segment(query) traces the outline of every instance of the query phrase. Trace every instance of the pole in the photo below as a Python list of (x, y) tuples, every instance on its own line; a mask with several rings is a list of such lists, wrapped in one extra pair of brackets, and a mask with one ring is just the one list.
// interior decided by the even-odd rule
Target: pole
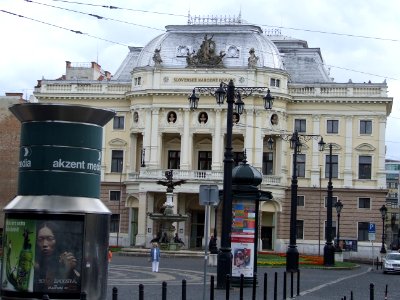
[(320, 256), (321, 248), (321, 218), (322, 200), (322, 190), (321, 186), (322, 180), (322, 171), (320, 166), (319, 171), (319, 196), (320, 200), (319, 205), (319, 213), (318, 230), (318, 256)]
[(208, 240), (209, 222), (209, 203), (204, 207), (206, 208), (205, 215), (205, 241), (204, 245), (205, 250), (204, 259), (204, 270), (203, 289), (203, 300), (206, 300), (206, 288), (207, 282), (206, 284), (207, 274), (208, 254), (208, 249), (207, 244)]
[(291, 186), (291, 203), (290, 226), (290, 240), (287, 252), (286, 259), (286, 270), (289, 272), (297, 272), (298, 270), (299, 255), (298, 250), (296, 244), (296, 234), (297, 212), (297, 187), (298, 189), (297, 181), (298, 183), (297, 176), (297, 146), (299, 142), (299, 138), (296, 130), (292, 137), (296, 141), (295, 143), (293, 159), (293, 170)]
[(383, 226), (382, 233), (382, 242), (381, 249), (380, 253), (383, 254), (387, 253), (386, 252), (386, 249), (384, 244), (385, 242), (385, 216), (382, 216), (382, 222)]
[(123, 163), (122, 160), (120, 164), (121, 166), (120, 175), (119, 186), (120, 196), (119, 194), (118, 209), (118, 213), (119, 219), (117, 235), (117, 247), (119, 247), (119, 236), (121, 221), (121, 215), (120, 211), (122, 196), (122, 175), (123, 167)]
[(232, 264), (231, 251), (231, 240), (230, 238), (232, 222), (232, 168), (233, 164), (232, 143), (232, 135), (233, 119), (232, 121), (234, 99), (235, 87), (231, 79), (227, 88), (227, 102), (228, 106), (227, 111), (227, 125), (226, 144), (224, 158), (224, 168), (223, 191), (222, 216), (221, 245), (218, 255), (217, 268), (217, 288), (222, 289), (226, 287), (226, 275), (231, 275)]
[(338, 224), (337, 229), (337, 246), (336, 248), (338, 252), (341, 252), (340, 243), (340, 211), (337, 215), (337, 220)]
[(329, 178), (328, 182), (327, 203), (327, 222), (326, 239), (326, 243), (324, 249), (324, 265), (327, 266), (333, 266), (335, 262), (334, 261), (334, 248), (332, 244), (332, 196), (333, 192), (332, 179), (332, 144), (329, 144)]

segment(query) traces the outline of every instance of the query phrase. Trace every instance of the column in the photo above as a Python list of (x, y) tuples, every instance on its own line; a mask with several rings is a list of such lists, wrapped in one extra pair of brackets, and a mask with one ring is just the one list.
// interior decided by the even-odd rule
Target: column
[[(319, 150), (319, 147), (318, 142), (320, 141), (320, 137), (316, 140), (312, 139), (312, 156), (311, 175), (310, 173), (311, 181), (311, 186), (319, 186), (319, 181), (320, 175), (319, 164), (321, 153)], [(313, 134), (319, 135), (320, 133), (320, 121), (321, 117), (320, 115), (317, 115), (313, 116)], [(328, 142), (330, 141), (325, 141)]]
[(222, 148), (223, 146), (223, 139), (221, 139), (221, 136), (223, 136), (221, 132), (221, 113), (222, 109), (220, 108), (215, 108), (214, 111), (215, 111), (214, 126), (214, 132), (212, 135), (212, 170), (221, 170), (222, 168), (222, 163), (221, 156), (220, 154), (224, 152)]
[(247, 125), (245, 129), (244, 143), (244, 147), (246, 150), (247, 160), (250, 165), (253, 165), (254, 161), (254, 137), (253, 133), (254, 119), (254, 109), (255, 108), (251, 107), (245, 109), (246, 114), (246, 118), (245, 123)]
[(151, 112), (152, 113), (151, 122), (151, 139), (150, 144), (151, 142), (150, 151), (150, 158), (149, 167), (152, 168), (157, 168), (160, 160), (159, 159), (159, 142), (160, 140), (158, 128), (159, 124), (159, 109), (157, 108), (153, 108)]
[(189, 137), (190, 127), (190, 110), (188, 109), (184, 109), (183, 128), (183, 132), (181, 135), (181, 153), (180, 160), (181, 158), (180, 165), (180, 169), (185, 170), (189, 170), (189, 143), (190, 135)]
[(261, 130), (262, 126), (262, 120), (264, 116), (263, 112), (259, 110), (258, 109), (255, 113), (255, 123), (254, 134), (255, 140), (254, 138), (255, 147), (254, 152), (253, 167), (261, 169), (262, 167), (262, 159), (264, 147), (264, 142), (265, 134), (262, 134)]
[(351, 116), (346, 116), (345, 119), (345, 139), (344, 152), (345, 150), (344, 157), (344, 168), (343, 183), (344, 187), (352, 187), (353, 172), (352, 171), (352, 159), (353, 137), (353, 117)]
[[(138, 235), (137, 233), (135, 245), (146, 246), (147, 242), (147, 241), (151, 240), (153, 233), (148, 233), (147, 228), (148, 227), (152, 228), (152, 220), (147, 221), (147, 205), (148, 205), (153, 204), (154, 200), (153, 197), (148, 197), (150, 199), (147, 199), (147, 194), (146, 192), (140, 192), (139, 194), (138, 217)], [(151, 209), (150, 212), (152, 211), (153, 207), (153, 205), (151, 205)]]
[(152, 121), (151, 123), (152, 118), (151, 114), (151, 110), (152, 109), (148, 108), (145, 113), (146, 118), (145, 121), (145, 126), (143, 134), (143, 149), (145, 149), (145, 163), (146, 167), (150, 167), (149, 166), (151, 151), (151, 129)]
[(385, 161), (385, 143), (383, 142), (379, 142), (379, 140), (381, 140), (385, 141), (386, 123), (386, 116), (381, 116), (378, 118), (379, 124), (378, 131), (379, 131), (377, 140), (378, 142), (378, 156), (377, 177), (377, 187), (382, 188), (386, 188), (386, 182)]
[(137, 142), (138, 134), (136, 133), (131, 133), (130, 137), (131, 141), (130, 143), (131, 147), (130, 148), (130, 152), (128, 157), (129, 161), (128, 160), (129, 168), (129, 173), (138, 171), (137, 170), (137, 155), (138, 151), (137, 146)]

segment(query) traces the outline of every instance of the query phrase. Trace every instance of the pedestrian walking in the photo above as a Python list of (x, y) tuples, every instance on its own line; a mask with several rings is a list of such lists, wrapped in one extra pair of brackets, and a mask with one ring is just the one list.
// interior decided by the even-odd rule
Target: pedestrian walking
[(152, 272), (158, 272), (159, 270), (159, 263), (161, 254), (158, 245), (159, 244), (155, 242), (152, 244), (152, 248), (150, 252), (150, 260), (152, 263)]

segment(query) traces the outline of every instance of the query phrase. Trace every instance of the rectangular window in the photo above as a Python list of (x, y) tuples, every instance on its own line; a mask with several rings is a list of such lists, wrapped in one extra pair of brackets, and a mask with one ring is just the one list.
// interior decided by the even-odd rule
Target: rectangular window
[(304, 195), (300, 195), (300, 197), (298, 194), (297, 199), (297, 206), (303, 206), (304, 208), (305, 204), (305, 197)]
[(358, 241), (368, 241), (368, 234), (369, 222), (358, 222)]
[(120, 219), (120, 215), (118, 214), (112, 214), (110, 220), (110, 232), (115, 233), (119, 232)]
[[(338, 197), (336, 196), (332, 196), (332, 207), (334, 208), (335, 205), (338, 200)], [(326, 209), (327, 206), (327, 198), (329, 197), (325, 196), (325, 203), (324, 205)]]
[(305, 154), (297, 154), (297, 162), (296, 166), (297, 170), (297, 176), (300, 177), (305, 177), (305, 168), (306, 158)]
[(121, 195), (120, 191), (111, 190), (110, 192), (109, 190), (109, 200), (112, 201), (120, 201), (120, 193)]
[(302, 133), (306, 132), (306, 120), (304, 119), (295, 119), (295, 130), (297, 130), (297, 132), (304, 132)]
[(327, 133), (333, 134), (337, 134), (338, 133), (339, 121), (337, 120), (327, 120)]
[(211, 170), (212, 158), (212, 152), (210, 151), (199, 151), (198, 156), (198, 170)]
[(113, 120), (113, 129), (124, 129), (124, 116), (115, 116)]
[(123, 151), (121, 150), (112, 150), (111, 168), (111, 172), (116, 172), (121, 173), (123, 168)]
[(135, 78), (134, 79), (134, 85), (136, 86), (140, 86), (141, 84), (141, 77), (137, 77)]
[(273, 152), (264, 152), (263, 154), (262, 171), (264, 175), (271, 175), (274, 173), (273, 170)]
[(360, 134), (372, 134), (372, 121), (370, 120), (360, 120)]
[(270, 81), (270, 86), (276, 87), (280, 87), (280, 79), (271, 78)]
[[(338, 178), (338, 155), (332, 155), (332, 164), (331, 162), (332, 170), (332, 178)], [(330, 159), (330, 155), (326, 155), (325, 158), (325, 178), (329, 178)]]
[(304, 220), (296, 220), (296, 238), (299, 239), (304, 239)]
[(370, 198), (366, 198), (362, 197), (364, 198), (359, 198), (358, 201), (358, 208), (365, 208), (370, 209), (370, 205), (371, 203)]
[(233, 152), (233, 154), (234, 166), (238, 166), (239, 164), (243, 162), (244, 157), (244, 153), (242, 152)]
[(371, 179), (371, 171), (372, 157), (370, 156), (360, 156), (359, 159), (359, 179)]
[[(331, 237), (333, 240), (336, 236), (336, 221), (333, 221), (332, 219)], [(327, 221), (326, 220), (324, 226), (325, 239), (327, 236)]]
[(180, 151), (173, 150), (169, 150), (168, 153), (168, 169), (180, 169)]

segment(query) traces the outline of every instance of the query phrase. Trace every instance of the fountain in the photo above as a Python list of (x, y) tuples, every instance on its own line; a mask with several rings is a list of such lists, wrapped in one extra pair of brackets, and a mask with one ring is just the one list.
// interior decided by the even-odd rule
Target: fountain
[(166, 180), (160, 180), (156, 183), (167, 187), (166, 197), (166, 201), (163, 205), (160, 212), (148, 213), (148, 216), (154, 221), (159, 221), (161, 224), (161, 232), (156, 239), (151, 240), (160, 242), (160, 248), (166, 250), (179, 250), (182, 245), (181, 243), (175, 243), (173, 237), (176, 227), (171, 223), (185, 221), (188, 219), (188, 215), (184, 214), (178, 214), (174, 213), (173, 209), (174, 205), (173, 200), (173, 191), (176, 185), (180, 185), (187, 180), (181, 180), (173, 181), (173, 171), (168, 169), (165, 173)]

